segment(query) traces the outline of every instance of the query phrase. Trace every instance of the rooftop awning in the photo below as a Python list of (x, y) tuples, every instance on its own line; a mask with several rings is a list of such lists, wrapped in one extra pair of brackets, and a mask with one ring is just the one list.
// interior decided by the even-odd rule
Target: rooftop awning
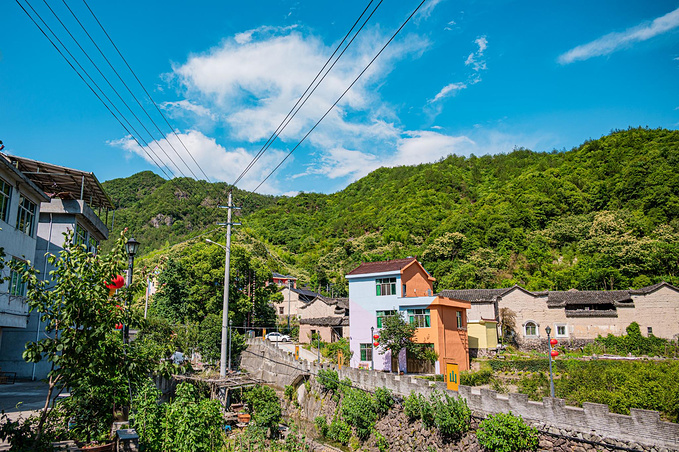
[(20, 171), (47, 194), (50, 198), (71, 199), (82, 199), (92, 208), (102, 208), (111, 210), (115, 208), (111, 199), (106, 193), (95, 175), (91, 173), (26, 158), (2, 154), (8, 160)]

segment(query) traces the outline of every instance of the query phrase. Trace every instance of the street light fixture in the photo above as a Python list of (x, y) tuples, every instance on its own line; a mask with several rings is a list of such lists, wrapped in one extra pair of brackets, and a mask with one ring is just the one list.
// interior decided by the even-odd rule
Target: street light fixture
[(374, 370), (374, 338), (374, 327), (371, 326), (371, 370)]
[(549, 360), (550, 385), (550, 395), (553, 399), (555, 396), (553, 377), (552, 366), (552, 341), (550, 337), (551, 331), (551, 326), (546, 326), (545, 330), (547, 334), (547, 339), (549, 350), (548, 358)]
[(205, 241), (209, 243), (217, 245), (221, 247), (225, 250), (226, 250), (226, 247), (223, 245), (217, 242), (215, 242), (211, 240), (206, 238)]
[[(133, 278), (134, 258), (137, 253), (140, 243), (136, 240), (134, 238), (130, 238), (125, 244), (126, 250), (128, 254), (128, 267), (127, 278), (128, 296), (124, 306), (131, 305), (132, 292), (129, 290), (132, 284)], [(124, 325), (124, 342), (129, 344), (129, 325)]]

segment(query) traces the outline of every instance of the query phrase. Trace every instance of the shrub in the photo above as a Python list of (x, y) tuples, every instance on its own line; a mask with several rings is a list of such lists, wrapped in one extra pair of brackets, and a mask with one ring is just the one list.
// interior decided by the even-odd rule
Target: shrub
[(377, 413), (381, 416), (385, 414), (390, 410), (394, 403), (394, 400), (389, 389), (385, 388), (377, 388), (374, 395)]
[(339, 386), (339, 377), (336, 371), (329, 369), (322, 369), (318, 371), (317, 380), (322, 387), (327, 391), (333, 392), (337, 390)]
[(331, 423), (328, 430), (328, 436), (332, 439), (343, 445), (347, 445), (351, 437), (351, 429), (349, 425), (345, 422), (338, 419), (334, 419)]
[(487, 450), (495, 452), (532, 451), (537, 450), (539, 442), (537, 429), (526, 424), (521, 417), (514, 416), (511, 412), (507, 414), (503, 413), (491, 415), (480, 423), (479, 427), (476, 433), (479, 443)]
[(430, 427), (434, 425), (435, 407), (435, 402), (436, 393), (433, 393), (429, 401), (424, 395), (420, 394), (418, 395), (420, 411), (420, 417), (423, 423), (426, 427)]
[(493, 371), (490, 369), (483, 369), (476, 372), (465, 372), (467, 371), (460, 372), (460, 384), (470, 386), (477, 386), (487, 384), (489, 384), (493, 378)]
[(389, 444), (385, 437), (379, 432), (378, 431), (374, 431), (373, 433), (375, 438), (375, 444), (379, 451), (381, 452), (385, 452), (390, 450)]
[(285, 398), (291, 401), (292, 401), (295, 395), (295, 389), (294, 387), (290, 385), (286, 385), (284, 391)]
[(345, 421), (356, 429), (358, 438), (364, 440), (368, 438), (374, 425), (378, 416), (375, 401), (371, 395), (363, 390), (355, 389), (348, 389), (345, 393), (342, 403), (341, 413)]
[(409, 396), (404, 399), (404, 405), (403, 403), (404, 410), (404, 414), (411, 420), (419, 419), (421, 416), (420, 406), (418, 394), (412, 392)]
[(324, 437), (328, 435), (328, 429), (329, 429), (326, 418), (323, 416), (318, 416), (314, 419), (314, 423), (320, 435)]
[(518, 391), (522, 394), (527, 394), (530, 400), (539, 401), (544, 397), (546, 397), (550, 395), (549, 381), (548, 377), (542, 372), (538, 372), (528, 376), (523, 376), (518, 383)]
[(269, 430), (272, 435), (277, 433), (278, 426), (282, 415), (280, 403), (275, 391), (267, 386), (259, 385), (252, 388), (244, 397), (248, 404), (252, 415), (252, 420), (258, 425)]
[(445, 393), (441, 396), (435, 392), (432, 396), (432, 401), (431, 405), (434, 410), (434, 423), (444, 437), (458, 438), (465, 432), (469, 430), (471, 418), (471, 412), (465, 400), (461, 398), (456, 398)]

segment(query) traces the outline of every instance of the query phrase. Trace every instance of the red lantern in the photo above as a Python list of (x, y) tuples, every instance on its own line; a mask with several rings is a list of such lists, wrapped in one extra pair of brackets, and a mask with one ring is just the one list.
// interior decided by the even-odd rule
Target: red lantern
[(551, 352), (551, 356), (555, 358), (556, 357), (560, 354), (559, 353), (557, 350), (552, 350)]
[(376, 347), (379, 346), (379, 342), (376, 341), (372, 344)]
[(114, 277), (113, 277), (111, 281), (112, 282), (105, 282), (105, 286), (109, 289), (109, 296), (111, 296), (116, 292), (114, 291), (123, 287), (125, 283), (125, 279), (122, 275), (118, 275)]
[(552, 346), (556, 346), (558, 343), (557, 339), (552, 338), (550, 341), (550, 343)]
[(115, 328), (117, 330), (121, 330), (123, 327), (122, 323), (116, 323)]
[(379, 339), (379, 335), (375, 334), (373, 337), (373, 339), (377, 341)]

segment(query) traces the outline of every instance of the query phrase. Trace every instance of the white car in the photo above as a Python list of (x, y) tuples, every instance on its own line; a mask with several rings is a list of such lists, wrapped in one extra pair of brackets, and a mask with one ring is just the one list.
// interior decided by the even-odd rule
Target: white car
[(290, 336), (281, 334), (282, 333), (274, 332), (270, 332), (272, 333), (268, 333), (265, 337), (266, 339), (272, 342), (287, 342), (291, 341), (291, 340)]

